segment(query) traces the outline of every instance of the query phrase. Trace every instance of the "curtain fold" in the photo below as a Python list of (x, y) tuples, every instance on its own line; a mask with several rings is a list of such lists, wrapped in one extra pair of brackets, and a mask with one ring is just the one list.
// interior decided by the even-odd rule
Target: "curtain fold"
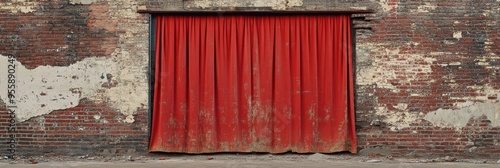
[(354, 123), (354, 111), (350, 17), (346, 15), (314, 15), (268, 16), (240, 15), (218, 16), (195, 16), (176, 15), (172, 16), (158, 16), (156, 31), (155, 77), (150, 151), (196, 153), (229, 152), (263, 152), (280, 153), (290, 151), (302, 153), (311, 152), (322, 152), (327, 153), (345, 151), (356, 153), (356, 141)]

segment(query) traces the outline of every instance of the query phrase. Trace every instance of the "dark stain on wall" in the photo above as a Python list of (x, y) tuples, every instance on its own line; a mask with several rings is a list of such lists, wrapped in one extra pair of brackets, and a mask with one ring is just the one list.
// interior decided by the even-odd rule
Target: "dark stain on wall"
[(118, 37), (116, 32), (109, 32), (103, 29), (98, 29), (87, 26), (90, 14), (89, 5), (69, 5), (67, 1), (52, 1), (48, 2), (42, 1), (36, 11), (29, 13), (13, 13), (9, 11), (0, 11), (0, 40), (1, 54), (12, 54), (16, 56), (19, 61), (30, 69), (40, 66), (67, 66), (88, 57), (102, 57), (110, 55), (113, 49), (117, 47)]

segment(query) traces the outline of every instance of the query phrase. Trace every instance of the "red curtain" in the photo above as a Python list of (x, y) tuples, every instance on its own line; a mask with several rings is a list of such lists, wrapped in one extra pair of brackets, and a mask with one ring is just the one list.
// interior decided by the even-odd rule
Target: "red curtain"
[(348, 15), (300, 15), (278, 16), (242, 15), (218, 16), (179, 16), (158, 16), (156, 31), (156, 66), (150, 151), (197, 153), (226, 152), (265, 152), (278, 153), (290, 151), (297, 152), (329, 152), (347, 151), (356, 152), (356, 144), (354, 122), (350, 19)]

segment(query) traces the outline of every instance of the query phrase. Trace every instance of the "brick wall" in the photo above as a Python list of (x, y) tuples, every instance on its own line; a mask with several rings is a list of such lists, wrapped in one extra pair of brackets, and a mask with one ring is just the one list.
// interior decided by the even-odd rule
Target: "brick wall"
[[(148, 16), (135, 13), (136, 7), (125, 1), (82, 1), (45, 1), (23, 2), (0, 1), (0, 55), (13, 54), (16, 58), (16, 72), (17, 84), (16, 91), (18, 98), (16, 113), (18, 120), (15, 125), (16, 131), (9, 133), (7, 129), (11, 118), (8, 114), (5, 100), (7, 85), (1, 83), (0, 100), (0, 155), (9, 154), (10, 144), (2, 143), (9, 141), (10, 135), (15, 134), (17, 155), (32, 155), (48, 153), (77, 155), (89, 152), (147, 152), (148, 136), (147, 91), (148, 39)], [(2, 60), (0, 76), (2, 81), (7, 77), (4, 71), (7, 71), (6, 60)]]
[[(498, 1), (492, 0), (474, 1), (470, 0), (426, 1), (388, 0), (314, 0), (304, 1), (298, 0), (278, 1), (220, 0), (216, 1), (196, 0), (186, 1), (174, 0), (162, 1), (88, 0), (13, 2), (0, 0), (0, 55), (14, 54), (17, 58), (19, 82), (19, 89), (28, 90), (18, 94), (27, 98), (17, 103), (24, 105), (18, 113), (20, 119), (16, 122), (17, 154), (69, 153), (147, 151), (147, 108), (148, 31), (149, 14), (137, 14), (136, 10), (233, 10), (237, 7), (261, 7), (265, 10), (332, 10), (371, 9), (375, 13), (353, 15), (356, 32), (356, 109), (359, 147), (361, 154), (405, 156), (451, 155), (464, 156), (498, 156), (500, 152), (500, 74)], [(10, 119), (7, 113), (4, 91), (0, 91), (0, 127), (7, 127)], [(10, 134), (3, 128), (0, 132), (0, 142), (7, 142)], [(8, 148), (7, 143), (0, 143), (0, 149)]]
[(378, 17), (370, 18), (371, 30), (357, 30), (357, 76), (356, 80), (358, 125), (359, 129), (358, 136), (362, 153), (376, 153), (380, 151), (394, 155), (440, 155), (485, 156), (498, 155), (500, 151), (500, 137), (499, 120), (497, 116), (500, 112), (499, 96), (500, 92), (499, 58), (498, 9), (499, 3), (495, 1), (456, 1), (394, 1), (381, 8)]

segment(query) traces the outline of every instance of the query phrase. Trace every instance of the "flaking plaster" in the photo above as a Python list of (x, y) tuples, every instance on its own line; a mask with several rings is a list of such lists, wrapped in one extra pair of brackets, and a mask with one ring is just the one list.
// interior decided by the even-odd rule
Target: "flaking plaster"
[(97, 1), (98, 0), (69, 0), (70, 4), (76, 5), (79, 4), (86, 5), (91, 4)]
[[(16, 118), (20, 121), (25, 121), (33, 117), (44, 115), (56, 110), (66, 109), (75, 107), (79, 104), (80, 100), (86, 98), (94, 101), (106, 103), (111, 107), (115, 108), (127, 117), (124, 122), (132, 123), (134, 120), (132, 115), (136, 112), (138, 108), (144, 108), (147, 103), (147, 85), (141, 84), (138, 78), (145, 78), (146, 75), (138, 76), (140, 72), (134, 71), (129, 67), (125, 66), (130, 63), (130, 55), (124, 51), (116, 50), (111, 58), (107, 58), (91, 57), (66, 67), (44, 66), (40, 66), (34, 69), (28, 69), (19, 62), (15, 60), (16, 70), (15, 76), (16, 80)], [(0, 87), (6, 89), (0, 89), (0, 97), (3, 102), (7, 102), (7, 80), (3, 78), (0, 82)], [(9, 63), (7, 57), (0, 55), (0, 67), (7, 67)], [(7, 78), (7, 68), (3, 71), (0, 71), (0, 77)]]
[(6, 1), (0, 2), (0, 10), (9, 10), (13, 13), (19, 13), (17, 12), (25, 13), (29, 13), (34, 12), (37, 10), (38, 6), (38, 2), (32, 2), (24, 0), (13, 0), (9, 1)]
[(303, 4), (302, 0), (264, 0), (246, 1), (224, 0), (197, 0), (191, 5), (193, 6), (186, 6), (189, 8), (201, 8), (226, 7), (270, 7), (275, 10), (284, 10), (290, 7), (300, 6), (304, 5)]
[(435, 111), (429, 113), (422, 118), (430, 122), (435, 126), (442, 127), (447, 127), (460, 128), (466, 126), (470, 119), (476, 119), (482, 116), (486, 116), (489, 121), (491, 121), (490, 126), (496, 127), (500, 126), (500, 102), (480, 103), (466, 102), (462, 105), (458, 105), (463, 107), (459, 109), (439, 109)]
[[(88, 26), (113, 32), (119, 31), (124, 33), (118, 33), (118, 48), (108, 48), (113, 52), (105, 57), (88, 57), (69, 66), (39, 66), (33, 69), (28, 69), (19, 62), (15, 61), (16, 69), (17, 86), (16, 94), (18, 98), (16, 118), (20, 121), (25, 121), (33, 117), (45, 115), (55, 110), (66, 109), (77, 106), (81, 99), (86, 99), (100, 103), (104, 103), (125, 115), (120, 122), (131, 123), (135, 121), (133, 114), (139, 109), (147, 108), (148, 88), (147, 74), (148, 48), (148, 22), (136, 19), (143, 16), (135, 11), (138, 3), (125, 0), (108, 1), (106, 6), (94, 0), (71, 0), (70, 3), (74, 5), (89, 5), (91, 12), (91, 22)], [(0, 2), (0, 9), (7, 9), (14, 13), (26, 8), (34, 11), (38, 6), (38, 2), (19, 1)], [(0, 79), (0, 99), (6, 103), (7, 91), (7, 84), (5, 79)], [(7, 57), (0, 55), (0, 67), (7, 67)], [(0, 70), (0, 78), (6, 78), (8, 69)], [(103, 21), (115, 21), (122, 20), (111, 24), (99, 24)], [(108, 121), (100, 119), (101, 123)], [(113, 11), (108, 10), (111, 7)], [(68, 46), (59, 46), (63, 48)]]

